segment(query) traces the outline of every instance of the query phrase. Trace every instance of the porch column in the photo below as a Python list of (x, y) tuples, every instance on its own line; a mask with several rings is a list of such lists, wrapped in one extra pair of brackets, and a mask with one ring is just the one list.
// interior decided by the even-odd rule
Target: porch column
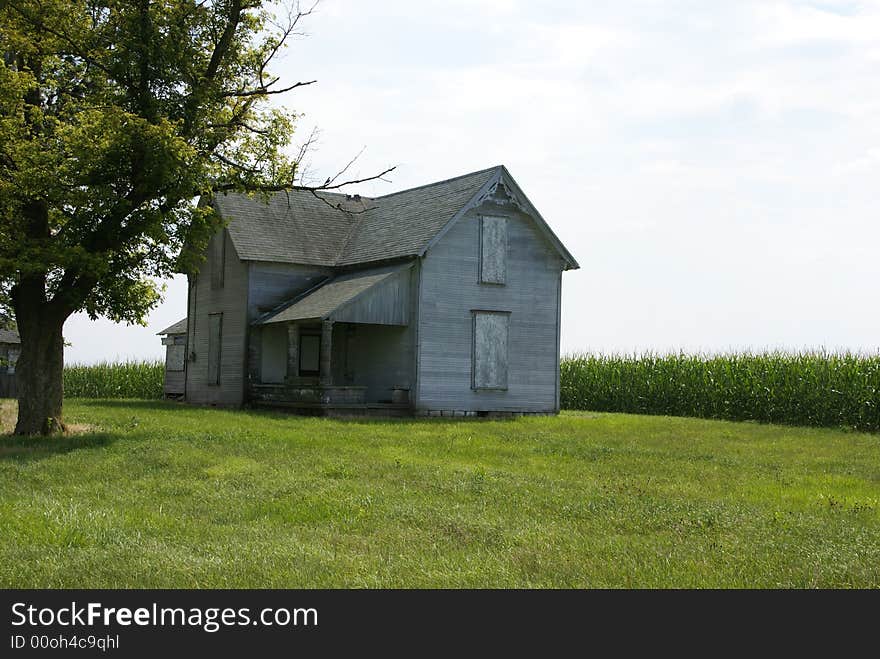
[(248, 333), (247, 355), (248, 367), (248, 376), (250, 384), (259, 383), (261, 380), (261, 356), (262, 330), (263, 326), (251, 326)]
[(322, 323), (322, 329), (320, 349), (320, 374), (319, 383), (323, 386), (330, 386), (332, 383), (331, 362), (333, 321), (325, 320)]
[(299, 359), (299, 326), (296, 322), (287, 323), (287, 379), (298, 377)]

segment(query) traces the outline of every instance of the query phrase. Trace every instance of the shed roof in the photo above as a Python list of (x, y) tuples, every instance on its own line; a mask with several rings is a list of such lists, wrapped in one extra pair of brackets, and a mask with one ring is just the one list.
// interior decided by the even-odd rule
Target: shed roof
[(350, 266), (421, 255), (447, 227), (500, 182), (519, 192), (526, 210), (534, 219), (570, 268), (578, 268), (577, 264), (543, 219), (521, 192), (505, 167), (500, 165), (442, 181), (374, 198), (291, 189), (270, 195), (268, 199), (236, 193), (217, 194), (212, 203), (223, 217), (229, 220), (228, 231), (241, 260), (295, 263), (330, 266)]
[(19, 334), (15, 330), (10, 330), (0, 329), (0, 343), (7, 344), (19, 344), (21, 343)]
[(185, 334), (187, 331), (187, 318), (183, 318), (172, 325), (161, 331), (156, 333), (158, 335), (164, 335)]
[(407, 267), (407, 264), (383, 269), (344, 274), (331, 279), (292, 301), (278, 310), (274, 310), (259, 320), (256, 324), (264, 324), (313, 319), (325, 319), (334, 312)]

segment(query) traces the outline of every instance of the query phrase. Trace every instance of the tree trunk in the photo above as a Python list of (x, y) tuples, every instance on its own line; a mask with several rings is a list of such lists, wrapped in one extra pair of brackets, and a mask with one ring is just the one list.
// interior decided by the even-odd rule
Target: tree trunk
[(21, 341), (21, 351), (16, 367), (16, 381), (18, 392), (18, 417), (14, 434), (27, 435), (49, 434), (65, 430), (62, 419), (63, 385), (63, 338), (62, 329), (66, 317), (60, 314), (44, 301), (15, 300), (16, 315)]

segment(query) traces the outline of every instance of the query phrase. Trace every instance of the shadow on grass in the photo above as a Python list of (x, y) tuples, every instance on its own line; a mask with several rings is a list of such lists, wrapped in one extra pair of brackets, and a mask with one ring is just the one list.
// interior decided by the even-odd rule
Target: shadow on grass
[(72, 400), (76, 401), (77, 405), (88, 407), (121, 408), (152, 410), (164, 410), (168, 411), (176, 409), (198, 409), (180, 402), (162, 400), (126, 399), (95, 399), (77, 398)]
[(396, 424), (407, 425), (417, 424), (450, 425), (466, 423), (471, 424), (492, 422), (515, 423), (520, 417), (447, 417), (402, 416), (342, 415), (298, 414), (283, 410), (268, 408), (243, 408), (236, 411), (242, 414), (260, 418), (270, 418), (276, 420), (325, 420), (346, 425), (360, 426)]
[(348, 425), (403, 424), (448, 424), (496, 422), (515, 422), (519, 417), (432, 417), (410, 416), (325, 416), (317, 414), (298, 414), (281, 409), (250, 407), (231, 407), (191, 404), (183, 402), (163, 400), (115, 399), (93, 399), (77, 398), (77, 405), (88, 407), (117, 408), (164, 411), (194, 411), (211, 410), (265, 419), (297, 421), (323, 419)]
[(4, 461), (24, 463), (41, 460), (50, 457), (84, 449), (90, 449), (106, 447), (114, 443), (119, 437), (105, 432), (76, 435), (57, 435), (46, 437), (28, 437), (9, 435), (0, 435), (0, 461)]

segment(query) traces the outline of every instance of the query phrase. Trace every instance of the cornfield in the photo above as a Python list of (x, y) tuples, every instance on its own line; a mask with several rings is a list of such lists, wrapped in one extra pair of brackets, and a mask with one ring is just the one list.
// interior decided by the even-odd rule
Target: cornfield
[(574, 354), (563, 359), (561, 365), (561, 407), (571, 409), (759, 421), (785, 424), (849, 428), (867, 431), (880, 431), (880, 355), (810, 352), (796, 354), (774, 352), (716, 355), (667, 354), (615, 355)]
[(104, 362), (92, 365), (80, 365), (76, 364), (65, 367), (63, 374), (64, 394), (68, 397), (95, 398), (126, 398), (157, 399), (163, 396), (164, 363), (160, 361), (139, 361), (132, 360), (121, 362)]
[[(843, 427), (867, 431), (880, 431), (880, 355), (810, 352), (795, 354), (775, 352), (715, 355), (679, 354), (606, 355), (602, 354), (574, 354), (561, 361), (561, 407), (570, 409), (757, 421), (797, 425)], [(162, 398), (164, 367), (162, 361), (127, 361), (92, 365), (70, 365), (64, 371), (65, 396), (89, 398)]]

